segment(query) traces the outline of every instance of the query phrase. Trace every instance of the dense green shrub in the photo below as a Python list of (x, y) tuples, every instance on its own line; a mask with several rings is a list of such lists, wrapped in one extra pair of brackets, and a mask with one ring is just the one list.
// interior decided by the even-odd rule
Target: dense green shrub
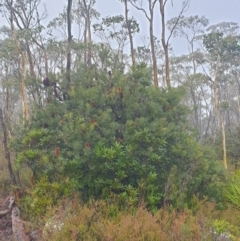
[(117, 196), (120, 203), (132, 205), (144, 201), (153, 211), (162, 204), (173, 205), (182, 208), (191, 201), (193, 194), (216, 196), (217, 186), (211, 186), (212, 181), (219, 182), (223, 176), (218, 164), (214, 160), (214, 154), (195, 141), (193, 134), (189, 131), (186, 119), (188, 111), (181, 103), (182, 90), (173, 88), (168, 91), (152, 87), (148, 81), (148, 70), (143, 66), (138, 66), (129, 74), (120, 74), (116, 73), (112, 76), (107, 76), (104, 72), (90, 71), (80, 73), (71, 84), (71, 89), (67, 100), (62, 103), (53, 100), (42, 110), (36, 111), (30, 127), (15, 141), (15, 149), (19, 152), (17, 162), (19, 166), (26, 165), (30, 167), (38, 180), (43, 176), (47, 176), (50, 182), (60, 182), (67, 179), (72, 186), (80, 192), (84, 201), (91, 198), (108, 200)]

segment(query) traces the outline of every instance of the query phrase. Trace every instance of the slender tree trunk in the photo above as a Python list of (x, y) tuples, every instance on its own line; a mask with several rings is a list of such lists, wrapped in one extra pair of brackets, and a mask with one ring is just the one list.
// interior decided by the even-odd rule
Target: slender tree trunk
[(11, 182), (13, 185), (17, 185), (17, 184), (14, 173), (13, 173), (10, 157), (10, 153), (8, 147), (7, 138), (8, 140), (7, 136), (7, 132), (5, 124), (5, 122), (3, 114), (2, 108), (0, 108), (0, 120), (3, 133), (3, 143), (5, 155), (6, 161), (7, 161), (7, 165), (11, 181)]
[[(33, 60), (32, 53), (30, 47), (29, 41), (27, 39), (26, 42), (26, 47), (28, 59), (30, 69), (30, 73), (31, 79), (34, 84), (36, 84), (36, 73), (35, 73)], [(36, 93), (38, 100), (39, 105), (40, 103), (40, 99), (41, 99), (39, 90), (37, 87), (34, 92), (32, 92), (33, 99), (36, 101), (36, 97), (35, 95)]]
[(170, 78), (170, 73), (169, 60), (168, 43), (166, 42), (166, 38), (165, 27), (166, 29), (165, 22), (165, 5), (166, 1), (163, 2), (163, 0), (159, 0), (160, 6), (161, 19), (162, 31), (162, 40), (161, 38), (163, 49), (164, 49), (165, 61), (165, 75), (166, 83), (168, 88), (171, 87)]
[(84, 54), (84, 62), (87, 67), (87, 18), (85, 18), (85, 22), (84, 33), (84, 47), (85, 45)]
[(45, 69), (45, 74), (47, 78), (48, 76), (48, 71), (49, 73), (48, 68), (48, 58), (46, 50), (44, 46), (42, 46), (42, 48), (44, 55)]
[(28, 120), (29, 118), (29, 111), (27, 98), (26, 91), (25, 83), (26, 75), (26, 59), (24, 53), (21, 49), (20, 45), (17, 39), (16, 32), (13, 20), (13, 15), (12, 0), (11, 2), (7, 1), (8, 6), (10, 10), (10, 20), (12, 32), (13, 40), (14, 38), (15, 45), (21, 57), (21, 94), (23, 109), (23, 119), (26, 120), (24, 119)]
[(26, 77), (26, 59), (23, 51), (21, 50), (20, 45), (17, 39), (15, 29), (13, 22), (13, 20), (11, 17), (12, 32), (15, 44), (18, 51), (21, 56), (21, 95), (22, 99), (23, 113), (23, 118), (27, 120), (29, 120), (29, 110), (27, 98), (26, 91), (25, 83)]
[(131, 29), (130, 23), (128, 17), (128, 10), (129, 12), (127, 2), (129, 1), (125, 0), (124, 0), (125, 10), (125, 18), (128, 30), (128, 32), (130, 43), (131, 56), (132, 60), (132, 66), (135, 66), (135, 56), (134, 52), (133, 39)]
[(219, 119), (222, 134), (222, 138), (223, 156), (223, 160), (224, 168), (227, 169), (227, 159), (226, 142), (225, 127), (222, 116), (220, 110), (218, 100), (217, 85), (217, 81), (218, 67), (220, 63), (220, 56), (218, 56), (218, 57), (215, 69), (213, 84), (214, 97), (214, 101), (217, 114)]
[(165, 69), (166, 81), (167, 87), (171, 87), (170, 78), (170, 71), (169, 58), (168, 45), (166, 45), (164, 49), (165, 57)]
[(153, 19), (151, 19), (150, 24), (150, 43), (151, 47), (152, 59), (153, 68), (154, 80), (154, 86), (157, 87), (159, 86), (158, 81), (158, 73), (156, 56), (155, 51), (154, 41), (153, 28)]
[(92, 59), (91, 45), (92, 41), (91, 36), (91, 24), (90, 7), (90, 3), (88, 7), (86, 1), (87, 0), (83, 0), (85, 15), (85, 42), (87, 47), (86, 60), (86, 64), (89, 68), (91, 67)]
[[(3, 103), (7, 104), (6, 105), (6, 111), (7, 119), (11, 122), (13, 121), (13, 117), (12, 102), (11, 104), (12, 99), (10, 98), (10, 94), (11, 90), (9, 78), (9, 68), (6, 64), (5, 68), (6, 76), (6, 85), (2, 83), (2, 89), (3, 93), (6, 93), (6, 97), (2, 99)], [(9, 137), (11, 138), (12, 132), (11, 126), (8, 130)], [(4, 110), (4, 107), (1, 108)]]
[(29, 120), (29, 111), (27, 97), (25, 84), (26, 76), (26, 59), (24, 53), (21, 49), (19, 42), (17, 39), (16, 32), (13, 19), (13, 13), (14, 11), (12, 5), (12, 1), (10, 2), (6, 0), (6, 2), (10, 10), (10, 20), (12, 32), (13, 40), (14, 38), (15, 45), (21, 57), (21, 94), (23, 110), (23, 119)]
[[(192, 88), (191, 86), (190, 88), (190, 92), (192, 97), (193, 103), (194, 107), (193, 105), (194, 111), (195, 127), (198, 131), (199, 129), (198, 114), (197, 103), (195, 93), (193, 89)], [(199, 133), (200, 135), (200, 132)]]
[(155, 5), (157, 2), (157, 0), (154, 0), (152, 3), (152, 0), (148, 0), (148, 4), (150, 16), (148, 15), (146, 11), (142, 6), (142, 0), (141, 3), (141, 7), (137, 6), (135, 3), (135, 1), (130, 1), (131, 4), (138, 10), (142, 11), (145, 15), (149, 22), (149, 27), (150, 43), (152, 59), (153, 70), (153, 74), (154, 86), (157, 87), (159, 86), (158, 79), (158, 74), (157, 61), (156, 57), (154, 40), (153, 27), (154, 9)]
[(35, 71), (34, 70), (34, 66), (32, 58), (32, 54), (30, 48), (28, 40), (26, 40), (26, 47), (28, 59), (30, 70), (30, 74), (33, 79), (37, 78), (36, 77)]
[(88, 61), (88, 66), (91, 67), (92, 63), (92, 55), (91, 46), (92, 42), (91, 35), (91, 23), (89, 9), (88, 10), (88, 15), (87, 13), (88, 18), (87, 23), (88, 29), (87, 27), (88, 36), (87, 40), (88, 44), (88, 58), (87, 63)]
[(195, 61), (193, 53), (194, 53), (194, 47), (193, 40), (190, 41), (191, 50), (192, 58), (193, 70), (193, 74), (197, 74), (196, 73), (197, 70)]
[(71, 43), (72, 39), (71, 26), (71, 18), (72, 4), (72, 0), (68, 0), (67, 13), (67, 27), (68, 35), (67, 52), (67, 64), (66, 68), (67, 74), (67, 79), (69, 83), (71, 79), (70, 80), (71, 63)]
[(27, 99), (25, 83), (26, 75), (26, 59), (24, 53), (21, 49), (20, 45), (17, 39), (16, 32), (13, 20), (13, 16), (12, 1), (10, 4), (7, 0), (7, 3), (10, 9), (10, 15), (11, 13), (10, 20), (11, 24), (12, 34), (15, 44), (16, 47), (18, 51), (21, 56), (21, 94), (23, 110), (23, 119), (29, 119), (29, 111)]

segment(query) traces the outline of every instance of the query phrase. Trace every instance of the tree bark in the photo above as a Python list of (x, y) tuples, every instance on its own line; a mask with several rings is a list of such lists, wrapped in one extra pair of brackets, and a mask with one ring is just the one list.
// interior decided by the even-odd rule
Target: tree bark
[(15, 44), (18, 51), (21, 57), (21, 94), (23, 109), (23, 119), (29, 120), (29, 111), (27, 98), (26, 91), (25, 83), (26, 75), (26, 59), (24, 53), (21, 49), (20, 44), (17, 39), (16, 32), (13, 20), (13, 13), (14, 11), (12, 6), (12, 2), (7, 1), (8, 6), (10, 10), (10, 18), (12, 33)]
[(161, 39), (164, 52), (165, 58), (165, 75), (166, 83), (168, 88), (171, 87), (170, 78), (169, 58), (168, 47), (168, 42), (166, 42), (165, 25), (165, 5), (167, 1), (168, 0), (162, 1), (164, 0), (159, 0), (160, 6), (161, 20), (162, 30)]
[(213, 84), (214, 97), (214, 101), (217, 114), (219, 119), (221, 131), (222, 133), (222, 140), (223, 156), (223, 160), (224, 168), (227, 169), (227, 158), (226, 141), (225, 126), (223, 120), (219, 106), (218, 100), (217, 87), (217, 81), (218, 67), (220, 63), (220, 55), (218, 55), (218, 57), (215, 69)]
[(92, 41), (91, 34), (91, 18), (90, 13), (91, 5), (90, 7), (91, 2), (88, 7), (86, 1), (87, 0), (83, 0), (85, 15), (85, 42), (87, 46), (87, 53), (85, 55), (86, 60), (86, 64), (90, 69), (92, 62), (92, 52), (91, 45)]
[(151, 19), (150, 24), (150, 43), (151, 47), (152, 59), (153, 66), (154, 82), (154, 86), (157, 87), (159, 86), (158, 79), (158, 74), (157, 63), (155, 51), (154, 41), (153, 28), (153, 19)]
[(130, 25), (129, 25), (130, 23), (128, 17), (128, 10), (129, 12), (127, 2), (129, 1), (125, 0), (124, 0), (125, 10), (125, 18), (127, 26), (129, 36), (130, 46), (131, 54), (132, 62), (132, 66), (135, 66), (136, 62), (135, 64), (135, 56), (134, 52), (133, 39)]
[(69, 83), (71, 79), (71, 77), (70, 79), (71, 63), (71, 43), (72, 39), (71, 26), (71, 18), (72, 4), (72, 0), (68, 0), (67, 13), (67, 25), (68, 35), (67, 52), (67, 64), (66, 68), (67, 74), (67, 79)]
[(173, 26), (167, 39), (166, 38), (166, 33), (165, 14), (165, 7), (168, 0), (159, 0), (160, 8), (161, 19), (162, 31), (161, 37), (162, 39), (162, 45), (164, 50), (165, 60), (165, 74), (167, 87), (169, 88), (171, 87), (170, 76), (170, 72), (169, 53), (169, 41), (171, 38), (173, 34), (174, 29), (176, 28), (183, 13), (188, 7), (189, 6), (189, 2), (190, 0), (183, 1), (182, 8)]
[(155, 49), (154, 41), (153, 26), (153, 19), (154, 11), (154, 7), (157, 1), (154, 1), (152, 6), (152, 1), (149, 1), (149, 5), (150, 17), (149, 22), (150, 20), (150, 41), (152, 56), (153, 67), (154, 81), (154, 85), (155, 87), (159, 87), (158, 78), (158, 72), (156, 56)]
[(13, 172), (11, 163), (10, 154), (8, 147), (7, 140), (8, 139), (7, 136), (7, 132), (5, 124), (5, 120), (4, 120), (2, 108), (0, 108), (0, 120), (3, 133), (3, 144), (4, 148), (5, 156), (7, 163), (8, 171), (10, 176), (11, 182), (13, 185), (17, 185), (17, 184), (14, 173)]
[(142, 7), (137, 6), (133, 1), (129, 2), (138, 10), (141, 11), (146, 15), (144, 16), (148, 19), (149, 23), (150, 44), (151, 50), (152, 60), (153, 70), (153, 74), (154, 86), (157, 87), (159, 86), (158, 81), (158, 73), (157, 62), (156, 58), (154, 41), (153, 26), (154, 8), (157, 1), (158, 0), (154, 0), (152, 3), (152, 0), (148, 0), (149, 6), (150, 17), (147, 13), (146, 10)]

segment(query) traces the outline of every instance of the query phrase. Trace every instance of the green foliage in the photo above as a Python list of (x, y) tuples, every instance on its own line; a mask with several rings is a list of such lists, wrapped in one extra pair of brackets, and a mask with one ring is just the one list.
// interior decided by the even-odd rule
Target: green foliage
[(234, 173), (231, 181), (226, 188), (225, 193), (225, 194), (227, 201), (237, 209), (240, 210), (240, 173), (238, 170), (235, 175)]
[(220, 46), (220, 45), (223, 38), (223, 33), (219, 32), (212, 32), (208, 34), (203, 36), (203, 41), (204, 47), (208, 50), (210, 54), (214, 55), (214, 56), (219, 53), (220, 49), (217, 48)]
[(239, 236), (240, 232), (239, 233), (239, 228), (236, 226), (235, 226), (224, 220), (221, 220), (217, 219), (213, 221), (213, 226), (215, 231), (218, 237), (219, 236), (222, 234), (226, 234), (232, 240), (239, 240), (235, 238), (237, 237), (235, 236)]
[[(181, 103), (182, 90), (173, 88), (167, 91), (155, 88), (146, 83), (150, 72), (143, 64), (132, 69), (130, 74), (123, 75), (115, 72), (113, 76), (108, 76), (103, 72), (87, 71), (76, 77), (76, 82), (72, 84), (68, 100), (63, 103), (53, 102), (46, 106), (45, 109), (37, 112), (29, 130), (17, 143), (18, 157), (18, 165), (27, 165), (35, 172), (38, 181), (43, 176), (47, 176), (49, 181), (61, 183), (62, 179), (68, 179), (71, 186), (75, 189), (79, 190), (84, 201), (91, 199), (102, 199), (106, 200), (118, 197), (119, 204), (132, 206), (144, 200), (152, 211), (156, 211), (164, 199), (168, 199), (167, 204), (175, 205), (181, 208), (188, 204), (193, 194), (207, 195), (212, 196), (214, 188), (211, 184), (213, 175), (219, 175), (219, 181), (222, 177), (221, 171), (213, 161), (214, 156), (195, 141), (194, 137), (187, 127), (186, 118), (188, 111)], [(167, 193), (166, 186), (171, 178), (171, 194)], [(180, 191), (182, 196), (181, 201), (176, 202)]]
[(33, 190), (21, 201), (20, 206), (21, 210), (27, 215), (33, 219), (42, 215), (50, 208), (56, 205), (60, 199), (64, 197), (65, 196), (69, 195), (70, 191), (68, 182), (65, 180), (60, 183), (61, 182), (52, 182), (50, 183), (47, 177), (42, 177), (36, 184)]
[(50, 177), (55, 173), (55, 181), (56, 179), (57, 169), (58, 171), (57, 164), (58, 158), (54, 154), (54, 149), (56, 145), (54, 141), (55, 137), (53, 132), (46, 129), (42, 128), (37, 129), (33, 128), (20, 140), (16, 139), (14, 144), (15, 146), (15, 150), (19, 151), (16, 161), (16, 168), (19, 169), (25, 166), (29, 167), (35, 173), (39, 176), (39, 179), (42, 175), (46, 175)]
[(213, 59), (217, 59), (218, 56), (220, 56), (222, 61), (228, 61), (238, 56), (240, 52), (240, 47), (238, 39), (238, 37), (234, 36), (230, 36), (224, 37), (224, 34), (221, 32), (215, 31), (212, 32), (203, 36), (203, 44), (204, 46), (210, 54)]
[[(239, 164), (240, 156), (240, 152), (239, 148), (240, 142), (240, 133), (238, 129), (236, 128), (235, 130), (229, 131), (226, 132), (227, 147), (228, 153), (228, 158), (230, 163), (234, 164), (235, 168), (234, 166), (235, 170), (236, 170)], [(217, 144), (219, 143), (220, 145), (220, 140), (217, 140)]]

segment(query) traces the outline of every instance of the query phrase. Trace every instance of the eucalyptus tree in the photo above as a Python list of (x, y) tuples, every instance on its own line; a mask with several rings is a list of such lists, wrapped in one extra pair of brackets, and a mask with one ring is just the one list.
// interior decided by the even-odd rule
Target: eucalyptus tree
[[(139, 32), (139, 26), (137, 22), (134, 18), (129, 19), (127, 23), (123, 15), (117, 15), (115, 16), (109, 16), (105, 18), (103, 18), (101, 23), (95, 24), (93, 25), (94, 31), (100, 38), (103, 42), (103, 44), (105, 43), (109, 46), (113, 46), (111, 52), (114, 54), (111, 56), (114, 56), (112, 60), (113, 64), (113, 69), (117, 69), (118, 67), (123, 65), (124, 55), (125, 57), (124, 50), (125, 46), (128, 44), (129, 30), (130, 28), (131, 34), (132, 35), (133, 35), (138, 32)], [(107, 48), (102, 45), (102, 50)], [(115, 47), (116, 51), (113, 51)], [(116, 52), (116, 54), (113, 53)]]
[(20, 47), (27, 51), (26, 52), (28, 59), (30, 69), (30, 73), (32, 77), (35, 77), (34, 66), (33, 60), (32, 57), (30, 42), (32, 40), (31, 36), (33, 32), (38, 32), (42, 30), (42, 26), (40, 24), (41, 20), (42, 20), (47, 16), (46, 9), (44, 9), (43, 13), (39, 16), (39, 11), (38, 9), (41, 2), (40, 0), (32, 0), (34, 1), (26, 0), (14, 1), (7, 0), (4, 5), (6, 19), (9, 16), (13, 17), (12, 18), (13, 24), (17, 26), (16, 33), (19, 36), (15, 36), (21, 38), (21, 44), (25, 45)]
[[(6, 19), (10, 19), (10, 23), (12, 31), (12, 35), (15, 40), (15, 44), (21, 57), (22, 63), (21, 90), (21, 94), (23, 102), (23, 114), (24, 118), (29, 119), (29, 106), (30, 98), (33, 98), (38, 105), (42, 105), (41, 100), (42, 99), (41, 94), (40, 87), (39, 89), (41, 83), (40, 79), (42, 74), (45, 78), (48, 74), (48, 66), (47, 55), (43, 36), (43, 32), (44, 28), (41, 22), (47, 15), (45, 6), (43, 12), (41, 15), (39, 9), (41, 2), (40, 0), (36, 0), (32, 1), (28, 0), (14, 1), (6, 0), (8, 1), (3, 1), (3, 9)], [(40, 53), (37, 49), (39, 47), (44, 54), (44, 61), (39, 58)], [(44, 62), (44, 69), (44, 73), (40, 70)], [(39, 62), (35, 61), (39, 59)]]
[(4, 153), (6, 164), (12, 185), (17, 185), (17, 180), (14, 173), (12, 166), (11, 153), (9, 147), (9, 141), (14, 134), (15, 128), (18, 121), (18, 116), (21, 115), (21, 109), (19, 112), (18, 104), (21, 99), (20, 95), (19, 76), (21, 73), (21, 69), (19, 72), (19, 68), (21, 64), (21, 59), (19, 59), (19, 53), (12, 38), (12, 32), (10, 28), (4, 26), (0, 28), (0, 85), (0, 105), (1, 103), (0, 112), (0, 123)]
[[(236, 118), (239, 114), (239, 93), (240, 95), (239, 88), (239, 55), (238, 49), (239, 37), (239, 27), (238, 23), (232, 22), (222, 22), (217, 24), (209, 26), (208, 31), (211, 32), (218, 33), (218, 32), (222, 33), (222, 55), (221, 68), (219, 72), (221, 76), (219, 80), (219, 97), (224, 104), (225, 102), (225, 106), (222, 111), (225, 120), (227, 125), (228, 129), (234, 129), (237, 123), (238, 127), (239, 118)], [(235, 117), (235, 121), (233, 123), (233, 115)], [(230, 123), (229, 119), (232, 119), (231, 123)], [(230, 118), (230, 114), (232, 115)]]
[[(56, 17), (49, 22), (47, 26), (48, 39), (46, 44), (47, 48), (48, 54), (50, 54), (49, 58), (49, 64), (50, 72), (55, 73), (55, 74), (59, 71), (63, 75), (66, 69), (65, 66), (67, 65), (66, 52), (66, 48), (70, 47), (68, 41), (68, 30), (67, 9), (65, 5), (61, 13)], [(71, 15), (71, 21), (73, 20)], [(57, 33), (58, 37), (55, 37)]]
[[(191, 58), (192, 62), (193, 70), (193, 74), (196, 74), (198, 65), (198, 60), (197, 60), (195, 55), (193, 54), (197, 51), (198, 53), (199, 46), (198, 44), (200, 39), (201, 42), (201, 38), (205, 31), (207, 26), (209, 25), (209, 20), (204, 16), (199, 17), (198, 15), (186, 17), (183, 14), (179, 19), (175, 17), (167, 21), (167, 27), (169, 31), (172, 31), (173, 37), (182, 37), (187, 41), (189, 54)], [(175, 27), (175, 25), (178, 19), (178, 23)]]
[(14, 174), (11, 162), (10, 156), (10, 152), (8, 146), (8, 140), (7, 129), (5, 124), (6, 120), (4, 117), (3, 112), (1, 107), (0, 110), (0, 121), (1, 127), (3, 134), (3, 144), (4, 148), (5, 156), (7, 162), (8, 172), (9, 172), (12, 185), (17, 185), (16, 179)]
[(149, 65), (150, 65), (151, 61), (151, 49), (149, 45), (140, 45), (142, 46), (137, 46), (136, 51), (136, 58), (137, 62), (141, 63), (145, 63)]
[(158, 77), (157, 61), (156, 57), (154, 41), (154, 34), (153, 30), (154, 24), (154, 11), (157, 1), (158, 0), (148, 0), (147, 3), (148, 7), (147, 5), (148, 10), (146, 10), (146, 8), (142, 0), (129, 0), (133, 7), (142, 12), (145, 16), (149, 23), (149, 34), (151, 51), (152, 61), (153, 70), (153, 74), (154, 86), (157, 87), (159, 86)]
[[(8, 19), (9, 19), (9, 23), (11, 27), (12, 32), (12, 36), (14, 40), (16, 48), (18, 52), (21, 57), (21, 91), (23, 118), (25, 119), (29, 119), (29, 110), (27, 96), (25, 84), (26, 78), (26, 57), (23, 49), (20, 43), (17, 31), (16, 30), (15, 24), (19, 27), (21, 27), (19, 23), (20, 20), (24, 25), (24, 28), (23, 28), (19, 30), (24, 30), (27, 28), (26, 27), (30, 27), (29, 22), (25, 22), (24, 16), (20, 16), (22, 15), (18, 11), (24, 8), (24, 11), (28, 8), (25, 6), (23, 1), (17, 2), (11, 0), (1, 1), (1, 10), (4, 14), (7, 20)], [(18, 17), (21, 17), (19, 21)]]
[(12, 123), (14, 120), (14, 113), (18, 113), (16, 114), (19, 115), (17, 107), (18, 107), (17, 103), (21, 100), (20, 93), (19, 78), (20, 74), (19, 67), (21, 59), (19, 59), (19, 54), (15, 46), (15, 42), (12, 38), (11, 29), (5, 26), (0, 29), (0, 34), (2, 37), (0, 40), (0, 76), (1, 82), (0, 80), (1, 88), (1, 105), (6, 119), (7, 119), (8, 123)]
[[(223, 70), (225, 63), (234, 58), (238, 57), (240, 53), (240, 46), (237, 38), (230, 35), (224, 36), (224, 32), (220, 32), (219, 25), (216, 29), (210, 28), (211, 32), (205, 35), (204, 34), (203, 43), (205, 48), (208, 52), (209, 56), (210, 73), (212, 73), (212, 76), (208, 76), (212, 84), (213, 88), (214, 100), (215, 108), (219, 121), (221, 129), (222, 138), (223, 160), (224, 166), (227, 170), (227, 160), (226, 139), (226, 135), (224, 118), (221, 110), (223, 106), (224, 102), (220, 102), (219, 98), (221, 89), (221, 77), (220, 75), (221, 71), (224, 75), (224, 70)], [(224, 86), (228, 87), (228, 83)]]
[[(190, 2), (190, 0), (184, 0), (182, 1), (182, 5), (179, 15), (178, 13), (178, 17), (176, 17), (174, 23), (170, 29), (170, 32), (168, 37), (166, 37), (166, 31), (165, 12), (166, 5), (168, 1), (169, 0), (159, 0), (159, 4), (161, 17), (161, 23), (162, 31), (161, 36), (162, 46), (164, 50), (165, 58), (165, 73), (166, 83), (168, 87), (171, 87), (170, 78), (170, 73), (169, 54), (169, 42), (172, 36), (174, 31), (178, 24), (184, 12), (188, 9)], [(172, 3), (173, 5), (173, 0)]]
[(128, 33), (130, 45), (131, 55), (132, 60), (132, 64), (134, 67), (136, 63), (135, 54), (134, 46), (133, 41), (132, 26), (132, 22), (129, 18), (128, 11), (129, 13), (128, 4), (128, 0), (119, 0), (124, 3), (125, 22), (126, 22)]
[[(182, 83), (189, 93), (190, 94), (186, 97), (191, 99), (187, 103), (193, 111), (193, 115), (191, 116), (193, 127), (197, 130), (199, 138), (203, 138), (209, 126), (202, 122), (202, 118), (206, 119), (210, 117), (212, 112), (211, 108), (211, 101), (208, 94), (209, 88), (206, 82), (206, 78), (202, 74), (202, 66), (204, 63), (204, 54), (201, 49), (201, 45), (202, 37), (209, 23), (209, 20), (203, 16), (199, 17), (198, 15), (186, 17), (182, 15), (178, 20), (178, 24), (175, 26), (178, 17), (171, 18), (167, 23), (169, 31), (173, 30), (173, 37), (180, 37), (185, 39), (187, 43), (188, 49), (188, 53), (178, 57), (175, 57), (173, 63), (173, 67), (171, 71), (171, 75), (172, 81), (176, 80), (178, 83), (180, 79), (184, 83)], [(182, 73), (179, 77), (179, 70), (181, 74)], [(208, 121), (205, 123), (209, 123)]]
[(67, 58), (66, 71), (66, 75), (68, 82), (70, 82), (70, 78), (71, 64), (72, 59), (71, 58), (71, 49), (72, 35), (72, 0), (68, 0), (67, 11), (67, 31), (68, 35), (67, 42)]
[(87, 51), (85, 54), (85, 64), (89, 67), (91, 67), (92, 57), (91, 49), (92, 39), (92, 30), (91, 32), (92, 24), (92, 20), (94, 19), (98, 19), (100, 16), (99, 12), (95, 9), (94, 10), (94, 6), (96, 2), (96, 0), (78, 0), (79, 8), (81, 10), (80, 12), (84, 19), (85, 24), (84, 29), (84, 42), (87, 47)]

